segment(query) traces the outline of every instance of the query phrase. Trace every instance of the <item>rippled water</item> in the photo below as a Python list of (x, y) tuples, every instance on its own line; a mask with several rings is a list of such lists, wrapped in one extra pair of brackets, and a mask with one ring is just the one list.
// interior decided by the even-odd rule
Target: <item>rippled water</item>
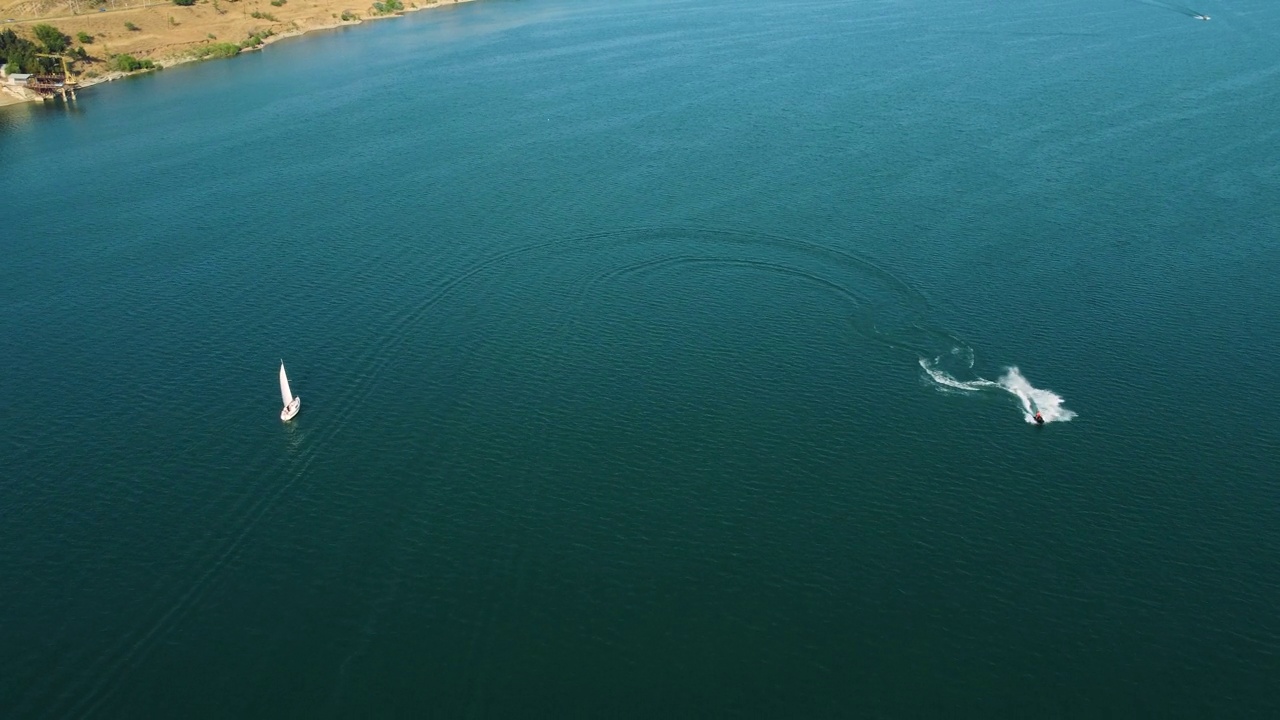
[[(796, 2), (483, 1), (275, 44), (264, 52), (93, 88), (74, 107), (0, 109), (0, 357), (0, 588), (0, 714), (13, 717), (386, 716), (1212, 716), (1278, 714), (1280, 541), (1274, 360), (1279, 343), (1280, 7), (1261, 0), (1206, 5), (1207, 24), (1161, 2)], [(998, 380), (1011, 365), (1077, 416), (1036, 429)], [(297, 420), (281, 425), (274, 373), (282, 357), (303, 404)], [(957, 381), (938, 384), (920, 361)]]

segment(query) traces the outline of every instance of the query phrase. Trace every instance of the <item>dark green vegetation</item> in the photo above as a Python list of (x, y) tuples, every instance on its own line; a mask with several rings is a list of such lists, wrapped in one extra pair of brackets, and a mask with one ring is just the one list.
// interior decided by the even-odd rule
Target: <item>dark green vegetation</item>
[(52, 53), (62, 53), (69, 45), (71, 39), (55, 27), (45, 24), (38, 24), (33, 27), (33, 32), (37, 38), (44, 46), (47, 52)]
[(374, 14), (381, 15), (390, 14), (404, 10), (404, 3), (400, 0), (380, 0), (379, 2), (375, 2), (372, 7)]
[(11, 28), (0, 31), (0, 63), (4, 63), (8, 72), (30, 72), (37, 67), (37, 60), (36, 53), (40, 52), (40, 48), (34, 43), (27, 39), (18, 37)]
[(144, 59), (140, 60), (128, 54), (119, 54), (111, 57), (108, 61), (107, 65), (109, 69), (124, 72), (133, 72), (141, 70), (149, 70), (159, 68), (151, 59)]
[(277, 22), (277, 18), (274, 16), (272, 14), (260, 11), (254, 11), (249, 15), (255, 19), (260, 19), (267, 20), (273, 22)]
[(83, 31), (82, 31), (77, 33), (77, 39), (80, 43), (85, 44), (92, 44), (94, 40), (93, 36)]
[(11, 73), (25, 72), (29, 73), (52, 72), (55, 66), (55, 61), (50, 58), (42, 58), (37, 55), (47, 49), (27, 39), (17, 36), (11, 28), (0, 31), (0, 65), (4, 65), (7, 71)]
[(139, 31), (140, 27), (130, 21), (126, 21), (124, 24), (125, 29), (129, 31)]
[(173, 4), (179, 6), (193, 6), (197, 0), (172, 0)]
[(267, 29), (265, 30), (255, 31), (250, 34), (248, 38), (240, 43), (239, 47), (242, 49), (247, 49), (259, 47), (265, 42), (265, 39), (274, 35), (274, 31)]
[(237, 55), (241, 49), (239, 45), (232, 43), (223, 42), (219, 43), (213, 43), (195, 48), (192, 52), (193, 56), (199, 59), (207, 59), (231, 57)]

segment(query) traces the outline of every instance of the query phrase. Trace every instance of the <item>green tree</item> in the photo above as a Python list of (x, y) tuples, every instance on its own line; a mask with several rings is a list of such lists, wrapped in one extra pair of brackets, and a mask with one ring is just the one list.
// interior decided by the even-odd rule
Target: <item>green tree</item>
[(26, 38), (18, 37), (11, 28), (0, 31), (0, 64), (4, 64), (9, 67), (11, 72), (34, 72), (42, 70), (41, 58), (36, 57), (41, 48)]
[(94, 37), (85, 32), (80, 31), (77, 36), (78, 41), (83, 44), (92, 44)]
[(67, 48), (70, 43), (70, 38), (55, 27), (45, 24), (39, 24), (33, 27), (33, 32), (35, 35), (50, 53), (60, 53)]
[(195, 0), (171, 0), (175, 5), (182, 6), (191, 6), (195, 4)]

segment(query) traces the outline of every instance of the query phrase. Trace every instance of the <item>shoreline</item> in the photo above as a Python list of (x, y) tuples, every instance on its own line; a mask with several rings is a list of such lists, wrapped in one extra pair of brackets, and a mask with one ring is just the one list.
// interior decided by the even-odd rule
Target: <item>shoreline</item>
[[(77, 29), (67, 24), (65, 20), (80, 20), (79, 25), (101, 30), (93, 35), (98, 42), (85, 46), (93, 54), (128, 54), (152, 60), (163, 69), (188, 63), (225, 59), (221, 57), (197, 57), (197, 49), (222, 40), (206, 30), (230, 30), (229, 40), (238, 31), (247, 36), (270, 32), (257, 46), (241, 48), (236, 54), (257, 51), (283, 39), (300, 37), (313, 32), (363, 24), (370, 21), (393, 19), (407, 14), (469, 2), (474, 0), (436, 0), (424, 5), (413, 4), (386, 14), (361, 15), (339, 7), (344, 0), (313, 0), (299, 12), (289, 9), (286, 0), (279, 5), (268, 5), (265, 11), (256, 0), (230, 0), (240, 16), (227, 17), (229, 11), (220, 6), (218, 0), (204, 0), (197, 6), (183, 7), (164, 2), (97, 13), (53, 16), (2, 24), (0, 28), (30, 29), (33, 25), (62, 21), (64, 33), (75, 34)], [(89, 66), (79, 74), (77, 92), (104, 83), (156, 70), (140, 70), (132, 72), (104, 71), (101, 62)], [(164, 30), (135, 37), (109, 29), (109, 22), (125, 16), (157, 23)], [(53, 100), (20, 87), (0, 83), (0, 107)], [(126, 47), (119, 53), (111, 52), (112, 42), (119, 48), (123, 37)], [(268, 21), (265, 26), (248, 20), (252, 17)], [(182, 22), (175, 21), (176, 13), (186, 11)], [(157, 20), (168, 13), (168, 27)], [(210, 16), (203, 11), (211, 7), (218, 14)], [(181, 27), (182, 32), (163, 32)], [(277, 20), (273, 12), (285, 16)], [(294, 0), (300, 5), (306, 0)]]

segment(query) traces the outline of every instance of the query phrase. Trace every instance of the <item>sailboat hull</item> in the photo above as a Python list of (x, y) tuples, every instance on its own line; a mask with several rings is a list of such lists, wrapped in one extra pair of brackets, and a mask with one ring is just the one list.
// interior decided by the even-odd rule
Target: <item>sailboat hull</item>
[(289, 421), (300, 411), (300, 397), (294, 397), (290, 403), (283, 408), (280, 416), (282, 421)]

